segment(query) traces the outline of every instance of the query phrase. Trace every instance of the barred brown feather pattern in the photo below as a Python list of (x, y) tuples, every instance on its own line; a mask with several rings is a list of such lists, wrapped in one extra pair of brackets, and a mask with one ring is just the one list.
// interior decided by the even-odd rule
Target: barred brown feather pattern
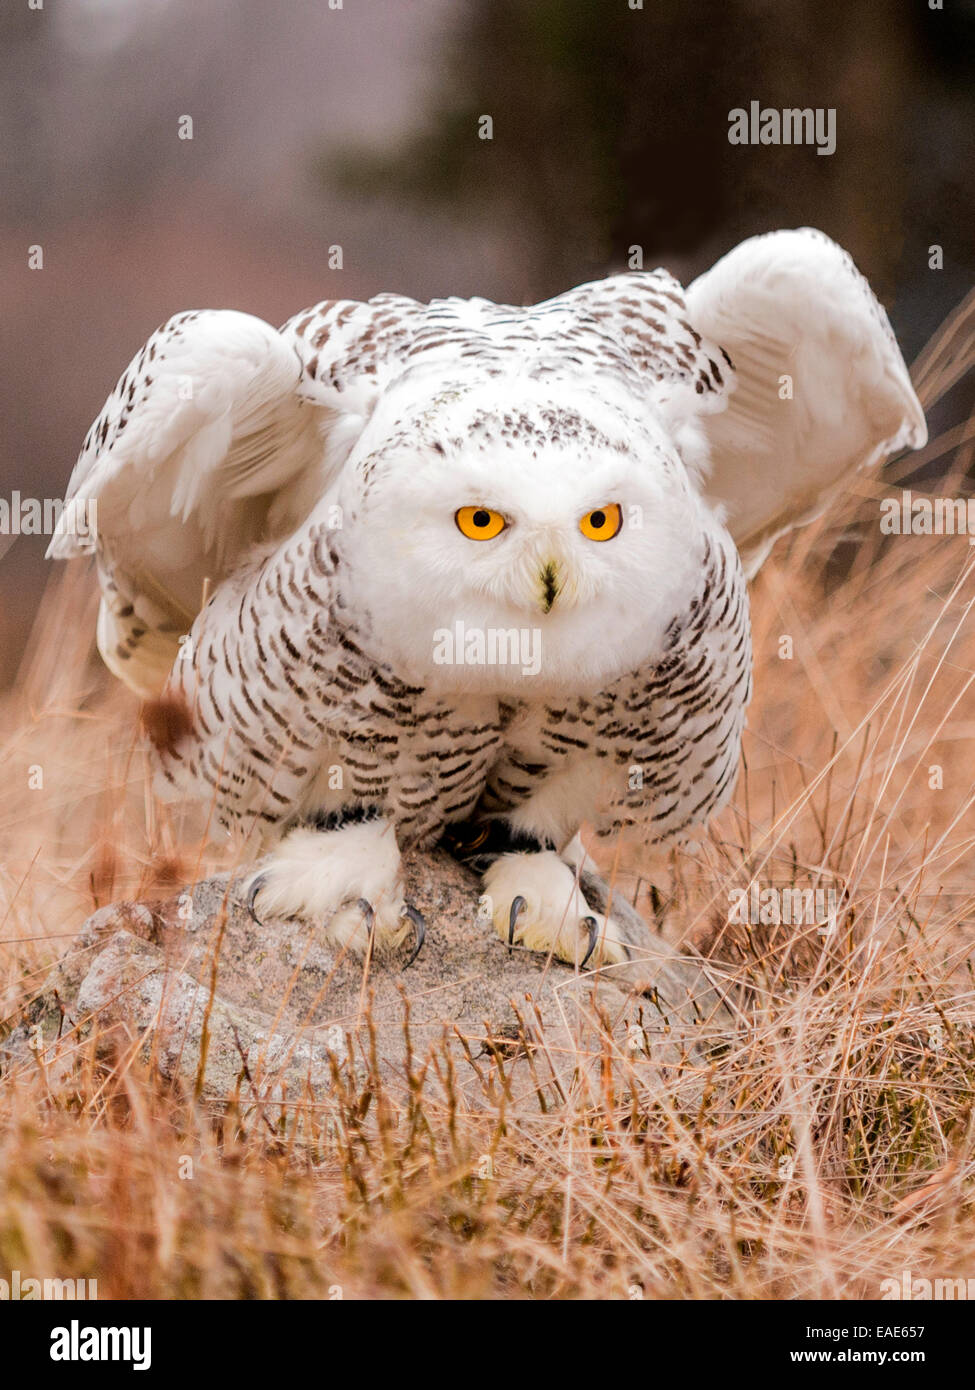
[[(593, 821), (598, 837), (609, 838), (635, 826), (651, 842), (673, 840), (723, 806), (733, 790), (751, 685), (751, 650), (748, 593), (738, 554), (728, 539), (705, 535), (702, 544), (700, 588), (668, 628), (667, 651), (662, 660), (625, 676), (594, 697), (578, 697), (522, 708), (506, 732), (504, 754), (491, 772), (482, 807), (491, 814), (515, 814), (539, 794), (550, 778), (587, 759), (591, 792), (587, 805), (569, 807), (570, 814)], [(518, 825), (529, 829), (528, 817), (518, 813)]]
[(171, 687), (193, 712), (193, 732), (178, 744), (156, 749), (164, 778), (178, 788), (201, 784), (211, 793), (223, 824), (274, 836), (295, 821), (354, 804), (370, 805), (394, 822), (401, 845), (434, 843), (448, 824), (475, 816), (512, 815), (522, 828), (553, 833), (548, 809), (533, 820), (533, 808), (552, 780), (576, 768), (586, 771), (584, 793), (564, 795), (557, 835), (569, 839), (580, 819), (594, 820), (602, 837), (641, 825), (652, 840), (672, 839), (724, 804), (734, 785), (751, 670), (747, 591), (735, 548), (719, 536), (702, 540), (700, 587), (670, 626), (663, 660), (626, 676), (595, 696), (506, 703), (493, 696), (440, 697), (406, 682), (369, 652), (369, 637), (343, 613), (334, 576), (340, 557), (335, 538), (321, 528), (282, 547), (212, 599), (193, 630), (187, 659), (177, 664)]

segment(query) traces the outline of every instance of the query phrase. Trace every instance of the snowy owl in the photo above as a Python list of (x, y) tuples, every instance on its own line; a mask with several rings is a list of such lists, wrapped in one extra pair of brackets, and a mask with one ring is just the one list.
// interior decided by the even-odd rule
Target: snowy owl
[(663, 846), (678, 843), (725, 803), (733, 791), (752, 676), (747, 583), (781, 533), (818, 515), (854, 472), (926, 440), (925, 420), (885, 313), (850, 258), (823, 234), (806, 228), (753, 237), (685, 289), (665, 271), (620, 273), (525, 308), (480, 299), (324, 301), (277, 329), (240, 311), (181, 312), (151, 337), (126, 370), (85, 440), (50, 553), (61, 558), (93, 550), (102, 588), (96, 641), (108, 667), (142, 697), (183, 713), (152, 753), (162, 793), (208, 797), (220, 822), (245, 843), (249, 909), (314, 921), (338, 948), (392, 950), (423, 936), (423, 918), (404, 900), (400, 851), (441, 843), (483, 875), (485, 914), (503, 940), (590, 966), (627, 959), (627, 941), (582, 894), (580, 827)]

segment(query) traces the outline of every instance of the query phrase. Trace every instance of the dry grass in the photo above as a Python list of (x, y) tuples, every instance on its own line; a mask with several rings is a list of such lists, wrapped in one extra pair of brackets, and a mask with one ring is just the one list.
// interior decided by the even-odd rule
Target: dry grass
[[(475, 1114), (424, 1086), (424, 1057), (399, 1095), (372, 1077), (321, 1107), (306, 1099), (280, 1127), (231, 1096), (218, 1114), (175, 1092), (141, 1065), (135, 1046), (110, 1063), (90, 1042), (77, 1049), (75, 1069), (55, 1079), (43, 1061), (0, 1080), (0, 1271), (97, 1279), (101, 1297), (325, 1297), (338, 1285), (346, 1296), (529, 1297), (877, 1297), (882, 1278), (967, 1276), (975, 1267), (972, 1134), (975, 1085), (975, 998), (969, 957), (975, 929), (975, 698), (975, 551), (963, 537), (881, 537), (876, 497), (892, 492), (914, 458), (863, 484), (828, 517), (776, 550), (753, 591), (756, 691), (736, 801), (656, 890), (671, 901), (667, 919), (726, 963), (740, 985), (741, 1023), (703, 1069), (689, 1060), (660, 1083), (635, 1059), (594, 1095), (583, 1080), (560, 1111), (528, 1118), (512, 1109), (501, 1083), (496, 1105)], [(14, 1018), (92, 906), (133, 893), (156, 892), (221, 863), (197, 820), (164, 821), (148, 792), (134, 706), (90, 663), (91, 588), (74, 572), (58, 577), (40, 617), (33, 655), (4, 714), (0, 913), (0, 1017)], [(756, 883), (820, 883), (838, 894), (838, 929), (728, 926), (729, 891)], [(972, 305), (966, 305), (914, 369), (925, 406), (951, 387), (971, 360)], [(927, 448), (945, 494), (958, 495), (971, 468), (972, 421)], [(639, 889), (640, 848), (621, 846), (619, 880)], [(793, 638), (793, 658), (781, 657), (781, 636)]]

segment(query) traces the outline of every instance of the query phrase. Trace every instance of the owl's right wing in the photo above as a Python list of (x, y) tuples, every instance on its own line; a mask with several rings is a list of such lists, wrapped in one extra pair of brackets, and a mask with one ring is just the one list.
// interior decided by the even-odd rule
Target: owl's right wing
[(202, 603), (204, 591), (232, 573), (253, 545), (288, 536), (319, 500), (349, 454), (389, 376), (394, 373), (420, 306), (399, 297), (383, 296), (368, 303), (328, 301), (295, 317), (280, 331), (249, 314), (219, 309), (178, 314), (152, 335), (127, 368), (89, 432), (69, 484), (65, 505), (48, 553), (58, 559), (94, 552), (103, 590), (96, 638), (109, 669), (144, 697), (157, 694)]

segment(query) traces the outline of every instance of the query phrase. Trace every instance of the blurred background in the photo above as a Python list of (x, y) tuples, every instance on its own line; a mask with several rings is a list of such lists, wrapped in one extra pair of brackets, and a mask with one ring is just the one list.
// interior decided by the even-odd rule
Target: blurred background
[[(975, 281), (975, 85), (972, 64), (975, 0), (949, 0), (937, 11), (922, 0), (723, 0), (690, 6), (686, 0), (628, 0), (340, 0), (187, 0), (9, 0), (0, 13), (0, 420), (0, 496), (59, 497), (87, 429), (121, 371), (151, 331), (177, 310), (201, 307), (245, 309), (278, 323), (319, 298), (365, 298), (388, 289), (425, 299), (450, 293), (527, 303), (626, 265), (630, 247), (641, 246), (646, 269), (662, 263), (686, 282), (746, 235), (784, 226), (818, 225), (849, 249), (886, 304), (909, 362)], [(43, 559), (46, 537), (0, 537), (0, 684), (12, 682), (50, 569)], [(835, 107), (838, 148), (826, 158), (812, 147), (732, 146), (727, 113), (754, 100), (766, 107)], [(972, 413), (971, 382), (942, 405), (933, 432)], [(477, 138), (482, 115), (493, 117), (493, 140)], [(930, 246), (943, 247), (943, 269), (929, 268)], [(29, 268), (30, 247), (43, 248), (43, 269)], [(329, 248), (341, 246), (342, 269), (329, 267)], [(192, 117), (192, 139), (179, 138), (184, 116)]]

